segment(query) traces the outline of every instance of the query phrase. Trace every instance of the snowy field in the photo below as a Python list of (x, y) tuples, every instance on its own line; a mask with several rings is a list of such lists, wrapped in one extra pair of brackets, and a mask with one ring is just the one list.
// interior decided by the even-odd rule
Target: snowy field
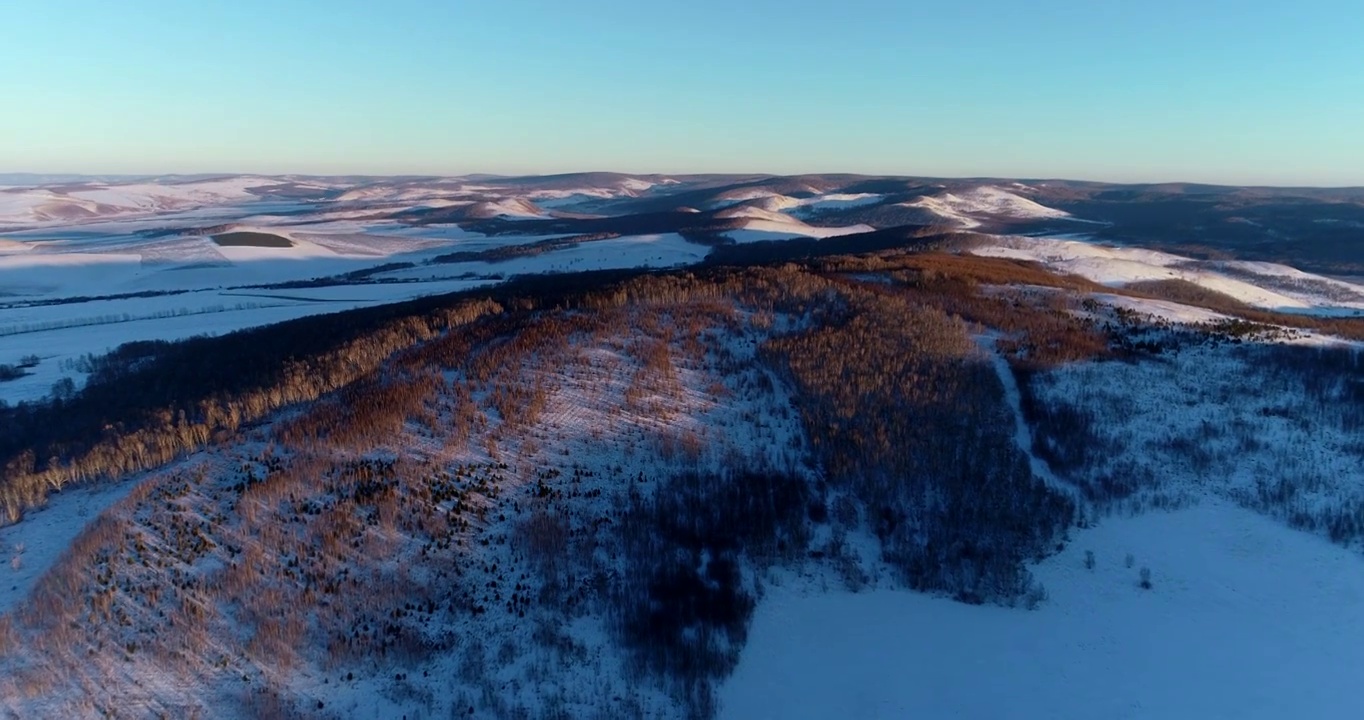
[(640, 267), (663, 268), (692, 264), (701, 261), (709, 251), (707, 247), (686, 241), (679, 234), (668, 234), (631, 236), (587, 242), (537, 255), (496, 262), (475, 261), (424, 266), (375, 274), (376, 279), (420, 279), (425, 280), (474, 274), (481, 276), (508, 277), (519, 275)]
[[(174, 340), (201, 334), (217, 334), (302, 317), (469, 289), (518, 275), (636, 267), (671, 267), (699, 262), (709, 250), (672, 234), (613, 238), (500, 261), (434, 263), (432, 259), (455, 252), (474, 253), (554, 239), (545, 235), (485, 236), (454, 225), (409, 226), (392, 220), (364, 219), (365, 212), (291, 201), (260, 201), (244, 189), (260, 179), (196, 184), (192, 186), (141, 184), (99, 189), (27, 189), (7, 195), (11, 209), (29, 201), (29, 210), (5, 216), (25, 226), (0, 238), (0, 364), (18, 365), (23, 357), (36, 356), (42, 361), (19, 379), (0, 383), (0, 401), (12, 403), (42, 399), (62, 377), (81, 383), (85, 376), (74, 366), (83, 356), (104, 354), (123, 343), (138, 340)], [(414, 188), (384, 186), (347, 192), (352, 202), (380, 200), (441, 205), (441, 194), (467, 191), (467, 186), (436, 183)], [(205, 227), (277, 236), (285, 247), (219, 244), (201, 229)], [(36, 210), (54, 202), (88, 204), (90, 212), (63, 223)], [(487, 211), (510, 217), (539, 217), (515, 198), (491, 204)], [(644, 192), (651, 185), (641, 182), (627, 186), (624, 192)], [(297, 286), (326, 278), (324, 286)], [(395, 264), (412, 266), (406, 269), (386, 269)], [(611, 196), (601, 189), (593, 197)]]
[[(107, 302), (120, 307), (130, 301), (102, 301), (42, 308), (63, 311), (44, 314), (45, 322), (67, 323), (71, 325), (47, 330), (0, 335), (0, 362), (15, 363), (22, 357), (35, 354), (42, 362), (28, 370), (29, 375), (0, 384), (0, 399), (13, 403), (46, 397), (55, 382), (68, 377), (80, 385), (87, 376), (71, 365), (87, 354), (101, 355), (127, 342), (145, 340), (177, 340), (200, 335), (216, 335), (303, 317), (389, 303), (422, 295), (458, 291), (487, 283), (479, 280), (452, 280), (440, 282), (279, 291), (288, 295), (260, 296), (214, 291), (156, 298), (175, 307), (167, 317), (144, 313), (111, 314), (102, 306)], [(334, 299), (313, 298), (342, 292), (351, 297)], [(10, 320), (4, 311), (0, 311), (0, 323)]]
[[(797, 578), (772, 587), (760, 605), (740, 665), (720, 693), (724, 720), (947, 718), (987, 720), (1000, 717), (1090, 720), (1097, 718), (1358, 718), (1358, 669), (1364, 646), (1364, 562), (1351, 552), (1231, 505), (1211, 501), (1183, 510), (1107, 519), (1092, 529), (1076, 531), (1067, 549), (1032, 568), (1051, 596), (1036, 611), (966, 604), (903, 591), (822, 592)], [(1151, 569), (1152, 589), (1138, 585), (1141, 567)], [(1087, 549), (1097, 558), (1093, 571), (1084, 568)]]

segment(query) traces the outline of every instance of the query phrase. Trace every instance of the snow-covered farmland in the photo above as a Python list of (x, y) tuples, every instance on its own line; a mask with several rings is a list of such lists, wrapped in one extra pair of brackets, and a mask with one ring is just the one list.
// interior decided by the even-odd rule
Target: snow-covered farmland
[(424, 280), (471, 275), (501, 278), (521, 275), (639, 267), (666, 268), (700, 262), (710, 249), (687, 241), (676, 233), (651, 235), (631, 236), (584, 242), (534, 255), (513, 258), (503, 261), (475, 261), (435, 264), (384, 272), (374, 275), (379, 279), (419, 279)]
[[(79, 387), (86, 377), (76, 364), (85, 354), (101, 355), (127, 342), (142, 340), (177, 340), (200, 335), (216, 335), (308, 316), (394, 302), (421, 295), (464, 290), (480, 283), (450, 280), (438, 283), (392, 284), (292, 290), (286, 295), (257, 295), (210, 291), (151, 298), (152, 305), (167, 305), (167, 310), (112, 312), (105, 305), (136, 306), (139, 301), (97, 301), (30, 308), (28, 312), (44, 311), (29, 322), (49, 324), (56, 327), (0, 334), (0, 363), (14, 364), (27, 355), (36, 355), (40, 361), (26, 376), (0, 384), (0, 399), (13, 403), (40, 399), (50, 393), (55, 382), (68, 377)], [(0, 329), (23, 330), (23, 323)], [(327, 298), (344, 290), (347, 297)]]
[(249, 175), (190, 182), (77, 183), (60, 186), (10, 188), (0, 190), (0, 226), (14, 225), (55, 224), (89, 221), (113, 217), (146, 215), (226, 204), (247, 202), (259, 199), (251, 189), (276, 184), (276, 180)]
[[(482, 261), (431, 264), (375, 273), (362, 281), (319, 287), (263, 288), (242, 286), (334, 275), (410, 257), (405, 255), (365, 259), (337, 256), (317, 242), (319, 260), (294, 259), (288, 254), (296, 248), (222, 248), (232, 259), (231, 266), (149, 271), (133, 256), (16, 256), (39, 260), (58, 259), (38, 272), (16, 272), (13, 277), (43, 278), (52, 283), (61, 282), (68, 293), (113, 294), (151, 286), (160, 288), (211, 287), (215, 289), (140, 298), (114, 299), (97, 297), (83, 302), (16, 307), (0, 310), (0, 363), (17, 364), (24, 356), (37, 355), (42, 361), (24, 377), (0, 384), (0, 398), (11, 403), (42, 398), (64, 376), (80, 382), (85, 377), (70, 364), (87, 354), (102, 354), (126, 342), (137, 340), (173, 340), (203, 334), (219, 334), (310, 315), (333, 312), (470, 289), (519, 275), (639, 267), (667, 268), (701, 261), (709, 249), (672, 234), (605, 239), (498, 262)], [(476, 251), (539, 240), (528, 238), (499, 238), (455, 245), (460, 250)], [(175, 284), (160, 280), (169, 275)]]
[[(561, 247), (500, 261), (430, 262), (438, 256), (459, 252), (471, 254), (550, 240), (558, 236), (528, 235), (487, 237), (453, 225), (408, 226), (397, 222), (324, 217), (261, 213), (262, 203), (248, 203), (127, 219), (104, 219), (77, 227), (42, 227), (9, 234), (0, 244), (0, 364), (18, 364), (22, 358), (37, 356), (41, 362), (21, 378), (0, 383), (0, 400), (12, 403), (44, 397), (63, 376), (81, 382), (84, 376), (73, 363), (88, 354), (102, 354), (123, 343), (138, 340), (173, 340), (200, 334), (216, 334), (306, 316), (468, 289), (517, 275), (629, 267), (671, 267), (699, 262), (709, 250), (672, 234), (623, 237)], [(227, 245), (193, 229), (208, 223), (230, 232), (275, 236), (278, 247), (260, 242)], [(497, 207), (515, 209), (514, 199)]]

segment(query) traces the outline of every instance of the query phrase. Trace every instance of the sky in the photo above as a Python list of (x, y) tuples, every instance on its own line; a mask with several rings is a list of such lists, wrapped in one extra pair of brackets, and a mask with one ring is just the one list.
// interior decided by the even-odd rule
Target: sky
[(198, 0), (0, 0), (0, 172), (121, 173), (522, 174), (596, 170), (631, 172), (815, 172), (1299, 185), (1364, 185), (1364, 3), (1354, 0), (974, 0), (967, 2), (899, 0)]

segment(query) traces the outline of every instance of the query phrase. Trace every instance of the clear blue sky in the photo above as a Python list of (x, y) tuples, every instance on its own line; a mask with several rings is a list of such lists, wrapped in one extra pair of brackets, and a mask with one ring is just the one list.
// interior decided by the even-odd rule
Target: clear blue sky
[(0, 0), (0, 171), (89, 172), (531, 173), (578, 170), (828, 172), (1364, 185), (1364, 3), (1359, 0), (933, 0), (159, 0)]

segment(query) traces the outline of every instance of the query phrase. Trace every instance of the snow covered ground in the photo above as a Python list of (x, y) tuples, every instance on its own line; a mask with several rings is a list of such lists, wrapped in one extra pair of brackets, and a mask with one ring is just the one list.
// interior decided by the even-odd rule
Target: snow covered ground
[(1177, 324), (1194, 325), (1214, 323), (1231, 319), (1230, 316), (1199, 307), (1168, 301), (1105, 293), (1096, 293), (1090, 297), (1111, 307), (1118, 308), (1152, 318)]
[(73, 486), (50, 495), (46, 507), (27, 512), (20, 523), (0, 527), (0, 615), (5, 614), (28, 595), (39, 578), (56, 562), (71, 543), (90, 522), (137, 487), (139, 477), (117, 483), (90, 488)]
[(806, 216), (834, 210), (843, 210), (877, 204), (885, 200), (885, 196), (873, 193), (821, 193), (799, 198), (785, 195), (762, 189), (752, 189), (743, 191), (727, 193), (720, 199), (710, 205), (714, 210), (739, 205), (786, 213), (795, 216)]
[(1343, 281), (1302, 272), (1287, 266), (1267, 263), (1199, 261), (1178, 255), (1145, 249), (1109, 246), (1083, 240), (1022, 237), (1008, 237), (970, 251), (974, 254), (1034, 261), (1062, 273), (1078, 275), (1102, 284), (1118, 287), (1141, 281), (1183, 280), (1226, 295), (1252, 306), (1291, 312), (1334, 314), (1364, 314), (1364, 287)]
[(689, 242), (676, 233), (650, 235), (630, 236), (578, 243), (574, 246), (533, 255), (495, 262), (479, 261), (427, 265), (375, 274), (375, 279), (419, 279), (424, 280), (472, 275), (483, 277), (505, 278), (520, 275), (639, 267), (664, 268), (701, 262), (709, 251), (708, 247)]
[[(203, 234), (145, 234), (165, 227), (143, 218), (105, 220), (76, 227), (47, 227), (12, 233), (0, 242), (0, 364), (15, 364), (33, 354), (43, 361), (24, 377), (0, 383), (0, 400), (11, 403), (41, 399), (64, 376), (81, 383), (85, 377), (71, 364), (89, 353), (98, 355), (133, 340), (174, 340), (200, 334), (216, 334), (301, 317), (469, 289), (518, 275), (632, 267), (671, 267), (699, 262), (710, 249), (673, 234), (612, 238), (503, 261), (426, 264), (434, 257), (455, 252), (479, 252), (556, 238), (544, 235), (487, 237), (453, 225), (409, 226), (395, 222), (340, 217), (291, 214), (291, 204), (262, 214), (260, 204), (250, 203), (236, 208), (207, 208), (157, 216), (172, 228), (226, 223), (231, 231), (270, 234), (288, 241), (288, 246), (221, 245)], [(368, 270), (378, 271), (326, 287), (261, 288), (257, 286), (305, 282)], [(390, 264), (409, 264), (413, 268), (382, 271)], [(133, 293), (162, 293), (144, 297), (116, 298)]]
[(146, 182), (124, 183), (75, 183), (59, 186), (0, 189), (0, 226), (42, 224), (86, 221), (117, 216), (133, 216), (255, 200), (260, 197), (249, 191), (253, 188), (277, 184), (273, 179), (249, 176), (239, 176), (220, 179), (182, 183)]
[(827, 211), (842, 210), (873, 205), (881, 202), (885, 199), (883, 195), (871, 193), (830, 193), (807, 198), (796, 199), (789, 211), (793, 214), (808, 216)]
[(821, 239), (874, 231), (871, 226), (861, 224), (847, 227), (819, 227), (796, 223), (758, 220), (751, 220), (746, 223), (744, 228), (725, 232), (724, 236), (738, 243), (788, 240), (796, 238), (812, 238)]
[(1021, 405), (1021, 392), (1015, 375), (1004, 357), (993, 348), (993, 338), (985, 338), (981, 342), (1004, 391), (1004, 399), (1010, 410), (1014, 420), (1014, 441), (1029, 459), (1030, 468), (1034, 476), (1042, 480), (1052, 489), (1062, 493), (1073, 499), (1078, 507), (1085, 507), (1083, 493), (1081, 489), (1054, 474), (1046, 462), (1033, 452), (1030, 431)]
[[(881, 590), (858, 594), (818, 591), (794, 578), (770, 589), (760, 605), (738, 669), (721, 691), (722, 719), (1023, 718), (1353, 718), (1358, 715), (1357, 670), (1364, 641), (1364, 563), (1354, 553), (1229, 504), (1210, 501), (1183, 510), (1104, 519), (1097, 527), (1077, 531), (1067, 549), (1032, 568), (1051, 596), (1036, 610), (970, 605), (908, 592)], [(1142, 567), (1151, 570), (1152, 589), (1138, 586)], [(1095, 569), (1085, 569), (1084, 552), (1094, 552)]]
[[(700, 262), (710, 249), (687, 241), (675, 233), (606, 239), (499, 262), (475, 261), (426, 265), (375, 273), (367, 281), (333, 286), (278, 289), (239, 287), (246, 283), (282, 282), (352, 271), (402, 259), (422, 260), (438, 251), (479, 250), (536, 241), (544, 238), (495, 238), (440, 246), (417, 253), (363, 258), (340, 256), (322, 246), (331, 242), (323, 237), (292, 248), (221, 248), (233, 264), (206, 268), (149, 270), (134, 256), (40, 256), (45, 264), (11, 276), (36, 279), (71, 292), (109, 294), (143, 288), (209, 287), (213, 289), (144, 298), (115, 299), (97, 298), (86, 302), (0, 308), (0, 363), (16, 364), (25, 356), (36, 355), (43, 361), (25, 377), (0, 383), (0, 399), (12, 403), (41, 399), (64, 376), (81, 383), (85, 376), (69, 365), (86, 354), (102, 354), (126, 342), (137, 340), (175, 340), (202, 334), (217, 334), (304, 317), (471, 289), (519, 275), (640, 267), (665, 268)], [(294, 259), (290, 254), (300, 248), (315, 255), (314, 260)]]
[[(255, 286), (307, 281), (371, 269), (391, 263), (422, 263), (437, 255), (457, 251), (476, 251), (546, 239), (542, 237), (486, 237), (454, 227), (411, 228), (393, 223), (334, 221), (299, 226), (291, 217), (252, 215), (233, 225), (233, 231), (267, 233), (289, 240), (289, 247), (223, 246), (204, 236), (147, 237), (137, 234), (144, 221), (107, 222), (72, 230), (40, 230), (14, 234), (0, 249), (0, 364), (16, 364), (29, 354), (42, 359), (25, 377), (0, 383), (0, 399), (10, 403), (43, 398), (63, 376), (81, 382), (84, 376), (70, 364), (87, 354), (102, 354), (123, 343), (138, 340), (174, 340), (201, 334), (217, 334), (301, 317), (457, 291), (496, 281), (510, 268), (439, 265), (442, 271), (418, 279), (395, 276), (384, 279), (407, 281), (378, 283), (365, 278), (325, 287), (260, 288)], [(549, 254), (535, 258), (544, 268), (567, 269), (586, 262), (581, 253), (562, 258)], [(641, 248), (633, 256), (605, 246), (601, 250), (642, 264), (647, 253)], [(654, 252), (660, 264), (677, 262), (678, 252)], [(530, 261), (520, 271), (541, 270)], [(135, 293), (150, 294), (138, 297), (117, 297)]]
[(753, 205), (740, 205), (718, 212), (717, 217), (728, 219), (740, 219), (744, 228), (725, 232), (725, 236), (739, 243), (772, 240), (785, 240), (799, 237), (824, 238), (875, 231), (870, 225), (858, 224), (840, 227), (822, 227), (812, 226), (792, 216), (779, 211)]
[[(200, 335), (216, 335), (308, 316), (394, 302), (422, 295), (452, 292), (477, 286), (480, 282), (451, 280), (442, 282), (292, 290), (277, 296), (238, 295), (217, 290), (151, 299), (175, 308), (161, 314), (142, 312), (106, 312), (105, 304), (121, 306), (133, 301), (104, 301), (39, 308), (60, 312), (44, 314), (45, 322), (70, 324), (49, 329), (0, 335), (0, 363), (13, 364), (28, 355), (35, 355), (42, 361), (24, 377), (0, 383), (0, 399), (13, 403), (40, 399), (49, 394), (55, 381), (70, 377), (79, 388), (86, 376), (70, 364), (89, 354), (101, 355), (127, 342), (139, 340), (177, 340)], [(327, 300), (325, 295), (342, 294), (346, 296)], [(0, 323), (9, 319), (0, 310)]]
[(1073, 364), (1034, 376), (1030, 390), (1049, 407), (1068, 410), (1085, 419), (1086, 435), (1069, 443), (1086, 447), (1086, 462), (1070, 471), (1071, 481), (1094, 488), (1100, 494), (1118, 492), (1114, 499), (1138, 507), (1210, 497), (1226, 498), (1249, 504), (1259, 503), (1263, 491), (1276, 498), (1264, 510), (1278, 517), (1316, 523), (1323, 533), (1331, 515), (1364, 507), (1364, 447), (1357, 434), (1362, 411), (1350, 372), (1357, 372), (1364, 355), (1347, 345), (1331, 349), (1191, 343), (1136, 362), (1090, 362)]
[[(424, 207), (473, 206), (471, 214), (508, 219), (549, 218), (534, 202), (636, 197), (677, 181), (656, 177), (593, 176), (580, 188), (499, 188), (459, 178), (341, 181), (243, 176), (187, 182), (172, 180), (85, 182), (0, 189), (0, 346), (0, 364), (16, 364), (34, 354), (43, 361), (18, 380), (0, 382), (0, 401), (13, 402), (42, 398), (61, 377), (83, 380), (70, 365), (86, 354), (100, 354), (131, 340), (172, 340), (202, 333), (220, 333), (303, 316), (462, 290), (521, 274), (633, 267), (671, 267), (700, 261), (709, 249), (668, 233), (584, 243), (500, 262), (431, 263), (432, 258), (457, 252), (474, 253), (555, 238), (536, 234), (488, 237), (453, 224), (412, 226), (391, 218), (391, 214)], [(211, 236), (227, 232), (262, 233), (288, 240), (286, 247), (217, 244)], [(271, 197), (260, 189), (286, 187), (305, 200)], [(306, 287), (321, 277), (345, 287)], [(286, 290), (256, 286), (295, 284)]]
[(1058, 219), (1074, 219), (1069, 213), (1042, 205), (1017, 193), (993, 186), (983, 186), (959, 192), (943, 192), (937, 195), (925, 196), (902, 204), (907, 207), (922, 208), (954, 224), (961, 229), (973, 229), (983, 226), (983, 219), (998, 218), (1017, 220)]

